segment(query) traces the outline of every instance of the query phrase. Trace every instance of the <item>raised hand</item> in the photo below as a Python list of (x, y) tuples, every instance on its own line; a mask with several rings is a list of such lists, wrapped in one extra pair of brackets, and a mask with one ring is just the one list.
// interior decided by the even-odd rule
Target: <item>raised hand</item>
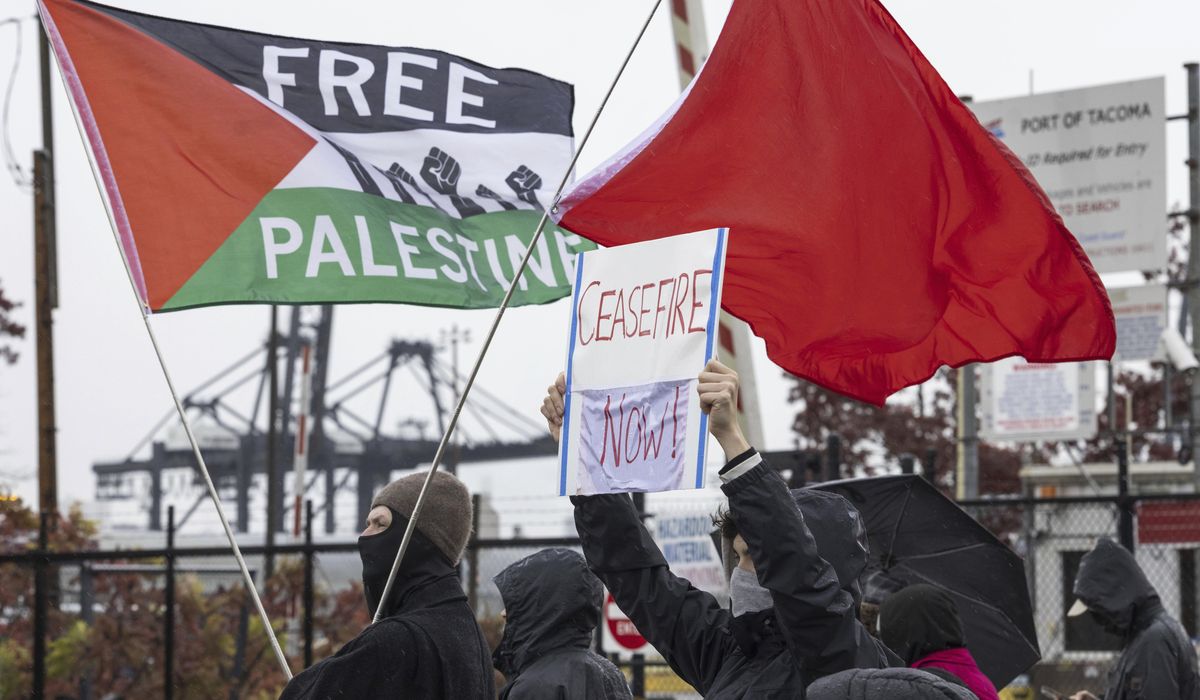
[(750, 448), (743, 435), (738, 420), (738, 402), (739, 378), (734, 370), (714, 359), (709, 361), (698, 377), (697, 388), (702, 412), (708, 415), (708, 431), (718, 440), (728, 460)]
[(476, 196), (493, 200), (499, 203), (502, 208), (510, 211), (518, 208), (513, 204), (485, 186), (480, 183), (475, 192)]
[(325, 138), (326, 142), (331, 146), (342, 156), (364, 193), (384, 197), (381, 191), (374, 181), (366, 167), (355, 153), (344, 148), (332, 140)]
[(396, 176), (404, 183), (410, 186), (419, 193), (424, 194), (416, 180), (411, 174), (397, 163), (393, 163), (388, 171)]
[(566, 390), (564, 373), (560, 372), (553, 383), (547, 389), (547, 393), (540, 410), (547, 422), (548, 430), (556, 442), (560, 440), (563, 421), (564, 407), (564, 398)]
[(537, 199), (536, 192), (542, 185), (542, 179), (538, 174), (524, 165), (521, 165), (506, 178), (506, 182), (521, 200), (533, 206), (540, 211), (544, 208)]
[(457, 194), (457, 188), (461, 172), (461, 167), (456, 159), (437, 147), (433, 147), (425, 158), (421, 171), (421, 177), (434, 191), (450, 198), (452, 203), (462, 218), (485, 213), (485, 210), (472, 200)]
[(406, 182), (404, 176), (409, 174), (397, 163), (393, 163), (387, 171), (382, 171), (392, 185), (397, 194), (403, 202), (415, 205), (416, 201), (412, 194), (408, 192), (406, 185), (412, 186), (419, 193), (420, 189)]
[(421, 172), (421, 176), (434, 191), (445, 196), (453, 196), (457, 194), (457, 186), (461, 172), (461, 167), (455, 159), (437, 147), (433, 147), (425, 158)]

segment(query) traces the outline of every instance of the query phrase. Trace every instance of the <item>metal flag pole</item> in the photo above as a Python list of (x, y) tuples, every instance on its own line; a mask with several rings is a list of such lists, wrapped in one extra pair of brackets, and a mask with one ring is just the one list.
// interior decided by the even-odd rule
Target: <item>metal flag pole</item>
[[(490, 328), (485, 338), (441, 439), (429, 470), (415, 503), (381, 597), (381, 601), (386, 601), (391, 592), (402, 561), (423, 507), (426, 494), (440, 463), (477, 375), (505, 312), (542, 234), (550, 213), (557, 208), (558, 202), (582, 151), (590, 137), (597, 122), (662, 1), (655, 1), (633, 43), (623, 60), (595, 113), (558, 185), (549, 208), (544, 211), (531, 240), (514, 274)], [(372, 625), (381, 619), (385, 606), (381, 603), (375, 614)]]
[[(149, 314), (142, 313), (144, 324), (167, 384), (198, 466), (205, 482), (208, 493), (216, 511), (246, 585), (267, 633), (275, 655), (287, 679), (291, 680), (292, 674), (255, 584), (221, 503), (220, 499), (182, 403), (179, 398), (152, 328)], [(133, 281), (130, 275), (131, 286)]]
[[(220, 501), (219, 496), (191, 427), (190, 421), (176, 390), (150, 322), (150, 309), (139, 293), (126, 253), (120, 239), (112, 204), (107, 196), (95, 154), (89, 147), (85, 136), (87, 132), (69, 84), (64, 84), (75, 121), (88, 158), (101, 199), (105, 206), (116, 245), (123, 262), (129, 284), (139, 305), (143, 322), (195, 458), (198, 468), (204, 479), (207, 489), (246, 585), (261, 619), (280, 667), (288, 681), (293, 676), (257, 589)], [(65, 71), (60, 63), (60, 76), (67, 82), (67, 72), (74, 73), (73, 66)], [(43, 27), (47, 24), (46, 16), (42, 15)]]

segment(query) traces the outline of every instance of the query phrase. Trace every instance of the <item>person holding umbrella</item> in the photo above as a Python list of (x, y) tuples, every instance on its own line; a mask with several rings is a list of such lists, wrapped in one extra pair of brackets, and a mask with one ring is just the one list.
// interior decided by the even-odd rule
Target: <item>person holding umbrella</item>
[[(1110, 671), (1104, 700), (1200, 700), (1200, 680), (1197, 669), (1197, 655), (1182, 625), (1166, 612), (1157, 593), (1130, 552), (1108, 538), (1103, 538), (1083, 558), (1073, 587), (1077, 601), (1068, 612), (1068, 616), (1090, 615), (1107, 631), (1124, 639), (1121, 655)], [(1091, 692), (1081, 691), (1072, 696), (1072, 700), (1098, 700)]]
[(957, 607), (951, 595), (942, 589), (928, 584), (917, 584), (906, 587), (884, 599), (879, 611), (879, 629), (881, 640), (911, 667), (939, 675), (947, 672), (960, 680), (981, 700), (1000, 700), (995, 687), (981, 671), (966, 646), (962, 625)]
[[(872, 600), (882, 601), (907, 585), (919, 582), (932, 584), (950, 596), (961, 619), (962, 637), (974, 662), (995, 688), (1003, 687), (1041, 658), (1024, 564), (1020, 556), (924, 478), (913, 474), (826, 482), (803, 489), (836, 493), (846, 498), (861, 513), (870, 546), (866, 589)], [(895, 652), (905, 655), (902, 648), (894, 648)], [(909, 664), (921, 657), (911, 656)]]

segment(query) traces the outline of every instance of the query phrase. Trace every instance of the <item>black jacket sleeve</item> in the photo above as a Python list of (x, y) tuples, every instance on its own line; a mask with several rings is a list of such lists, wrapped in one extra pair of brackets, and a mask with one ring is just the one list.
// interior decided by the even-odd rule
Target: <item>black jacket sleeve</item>
[(411, 649), (416, 644), (406, 625), (390, 620), (385, 620), (368, 628), (334, 655), (312, 666), (296, 676), (289, 682), (280, 696), (280, 700), (325, 700), (359, 698), (365, 699), (394, 697), (398, 689), (409, 687), (414, 665), (405, 662), (397, 663), (397, 659), (405, 659), (406, 655), (394, 653), (396, 649)]
[(731, 616), (711, 594), (695, 588), (686, 580), (672, 574), (663, 555), (641, 522), (630, 498), (626, 495), (611, 494), (592, 496), (574, 496), (576, 525), (589, 566), (612, 594), (617, 604), (652, 646), (659, 651), (677, 674), (703, 695), (707, 692), (734, 644), (728, 630)]
[(760, 585), (771, 591), (777, 616), (791, 652), (803, 666), (809, 683), (817, 677), (852, 668), (887, 667), (887, 661), (858, 619), (853, 596), (842, 588), (833, 567), (818, 554), (816, 543), (782, 478), (762, 463), (723, 485), (740, 534), (747, 543)]

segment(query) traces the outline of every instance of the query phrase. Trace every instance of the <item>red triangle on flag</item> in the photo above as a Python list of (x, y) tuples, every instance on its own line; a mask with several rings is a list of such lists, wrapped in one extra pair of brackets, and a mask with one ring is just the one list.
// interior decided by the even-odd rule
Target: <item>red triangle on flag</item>
[(136, 245), (136, 257), (127, 253), (134, 277), (144, 279), (146, 301), (152, 310), (164, 305), (242, 223), (260, 201), (316, 145), (314, 140), (250, 95), (161, 42), (95, 8), (67, 0), (43, 0), (47, 29), (97, 158), (118, 219), (118, 227), (127, 225)]

